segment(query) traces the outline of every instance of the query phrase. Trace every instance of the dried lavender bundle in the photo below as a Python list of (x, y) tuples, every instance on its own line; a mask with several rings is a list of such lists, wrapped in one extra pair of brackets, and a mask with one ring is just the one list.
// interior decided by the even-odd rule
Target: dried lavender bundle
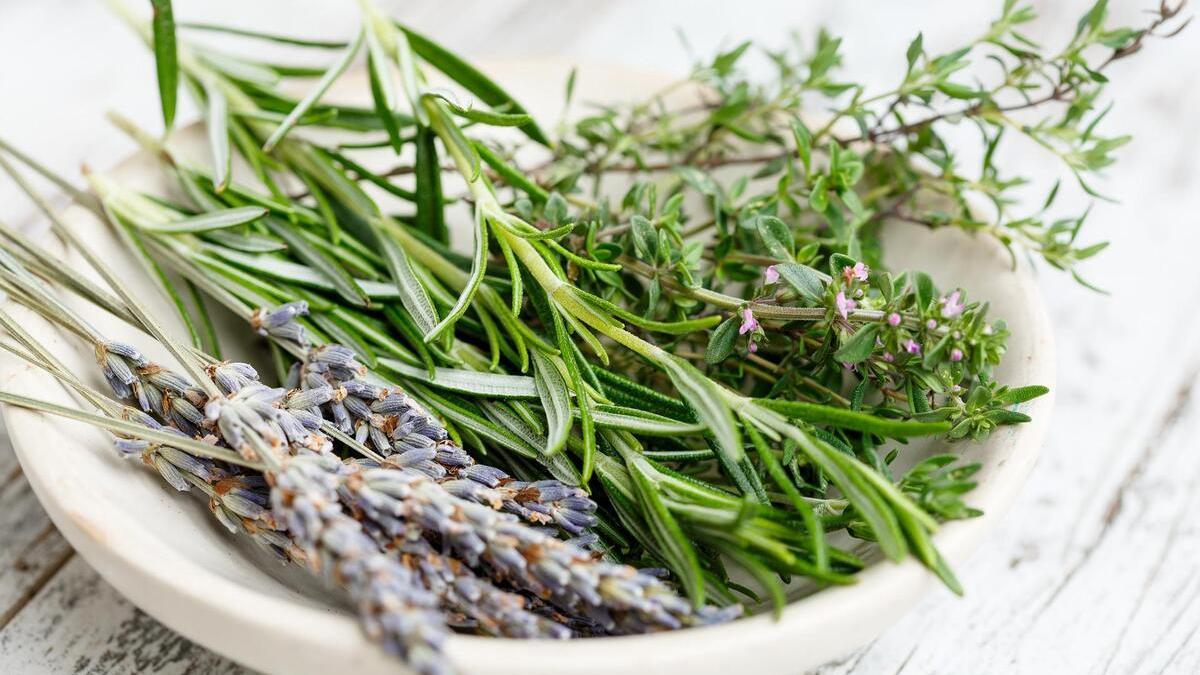
[[(288, 390), (261, 385), (253, 368), (241, 363), (213, 363), (202, 368), (220, 392), (212, 397), (183, 377), (149, 362), (135, 346), (100, 338), (93, 341), (99, 365), (114, 394), (141, 407), (138, 421), (148, 428), (168, 431), (182, 438), (201, 436), (239, 450), (248, 461), (270, 460), (264, 481), (227, 472), (170, 446), (123, 438), (116, 443), (122, 454), (143, 457), (174, 487), (205, 486), (215, 514), (236, 514), (238, 530), (271, 538), (264, 543), (305, 562), (315, 571), (340, 581), (357, 603), (367, 631), (422, 672), (437, 672), (444, 666), (436, 656), (447, 628), (437, 611), (440, 602), (468, 617), (482, 631), (521, 637), (568, 637), (571, 631), (553, 619), (527, 611), (525, 598), (498, 588), (459, 561), (437, 554), (425, 539), (404, 536), (397, 553), (383, 550), (337, 500), (342, 491), (355, 506), (363, 503), (355, 492), (356, 474), (331, 453), (333, 443), (321, 433), (323, 406), (334, 402), (358, 415), (326, 413), (346, 428), (353, 418), (378, 430), (387, 429), (388, 458), (370, 469), (374, 474), (404, 474), (427, 481), (449, 499), (454, 499), (438, 481), (454, 472), (462, 476), (446, 484), (479, 486), (465, 493), (495, 506), (472, 505), (485, 511), (506, 508), (547, 523), (559, 519), (566, 530), (578, 533), (594, 506), (581, 492), (550, 482), (497, 491), (507, 474), (477, 464), (450, 442), (441, 426), (401, 393), (369, 385), (359, 379), (363, 371), (351, 350), (335, 345), (312, 348), (300, 371), (324, 376), (307, 380), (308, 387)], [(286, 323), (303, 313), (303, 306), (263, 313), (275, 317), (270, 324), (295, 336)], [(32, 295), (48, 298), (49, 290), (39, 284), (14, 277)], [(344, 405), (351, 396), (363, 405)], [(371, 410), (362, 396), (378, 404)], [(387, 536), (398, 536), (393, 523)], [(289, 539), (281, 540), (280, 530), (287, 531)], [(172, 426), (164, 428), (152, 415)]]

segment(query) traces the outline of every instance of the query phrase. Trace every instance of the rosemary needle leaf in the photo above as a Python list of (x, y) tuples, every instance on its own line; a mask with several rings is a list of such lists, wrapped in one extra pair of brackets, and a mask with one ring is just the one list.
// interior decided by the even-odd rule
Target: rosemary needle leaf
[(379, 361), (382, 366), (401, 375), (405, 378), (418, 380), (429, 384), (437, 388), (458, 393), (496, 398), (510, 398), (531, 399), (539, 396), (533, 377), (438, 367), (431, 375), (426, 369), (413, 366), (391, 358), (381, 358)]
[(340, 49), (345, 47), (346, 43), (339, 41), (330, 41), (299, 38), (234, 27), (202, 22), (177, 22), (176, 27), (185, 29), (211, 32), (215, 32), (297, 46), (325, 49)]
[(206, 114), (207, 118), (208, 137), (213, 164), (213, 176), (214, 192), (221, 193), (227, 188), (231, 179), (231, 157), (228, 103), (224, 94), (215, 82), (206, 82), (204, 88), (207, 104)]
[(682, 530), (663, 498), (661, 488), (655, 479), (657, 472), (651, 464), (632, 449), (630, 445), (613, 435), (613, 445), (617, 448), (625, 462), (635, 488), (638, 501), (652, 534), (694, 605), (699, 606), (703, 604), (705, 595), (703, 575), (695, 549)]
[(414, 272), (408, 256), (402, 248), (385, 233), (376, 231), (376, 235), (389, 270), (398, 289), (401, 302), (409, 313), (428, 342), (438, 323), (438, 315), (428, 293)]
[(526, 193), (532, 202), (539, 205), (546, 203), (550, 195), (547, 191), (503, 159), (485, 143), (474, 140), (473, 144), (479, 156), (505, 183)]
[(151, 0), (153, 13), (152, 22), (153, 47), (155, 55), (156, 67), (162, 113), (165, 129), (169, 130), (173, 125), (176, 111), (178, 90), (178, 68), (174, 18), (171, 0)]
[(270, 152), (289, 132), (309, 110), (315, 104), (321, 99), (330, 87), (345, 71), (352, 62), (360, 49), (364, 39), (364, 32), (360, 30), (354, 39), (346, 48), (331, 67), (326, 71), (314, 86), (271, 134), (263, 145), (263, 152)]
[(415, 166), (416, 190), (416, 221), (417, 227), (441, 243), (448, 243), (449, 235), (444, 219), (444, 208), (442, 195), (441, 168), (436, 143), (436, 134), (426, 126), (418, 127), (415, 142), (416, 147)]
[[(219, 210), (166, 222), (156, 222), (140, 219), (134, 220), (130, 223), (140, 230), (168, 234), (199, 233), (225, 229), (257, 221), (268, 214), (268, 210), (262, 207), (249, 206)], [(272, 241), (272, 247), (266, 250), (274, 250), (279, 245)], [(244, 237), (246, 235), (234, 235)]]
[(790, 418), (802, 420), (813, 424), (833, 426), (891, 438), (907, 438), (939, 434), (948, 432), (951, 426), (949, 422), (926, 422), (890, 419), (871, 414), (833, 406), (794, 401), (771, 399), (755, 399), (757, 404), (782, 414)]
[(474, 298), (476, 291), (486, 275), (487, 265), (488, 238), (489, 224), (482, 209), (477, 208), (474, 247), (471, 271), (466, 284), (454, 306), (449, 312), (425, 337), (426, 342), (431, 342), (443, 336), (466, 311)]
[(719, 386), (705, 376), (688, 362), (675, 356), (666, 355), (658, 365), (664, 369), (677, 389), (712, 435), (716, 445), (716, 450), (731, 464), (740, 463), (745, 456), (739, 433), (728, 405), (724, 402)]
[(535, 386), (546, 418), (547, 435), (545, 453), (551, 455), (561, 450), (565, 443), (571, 428), (571, 408), (570, 393), (559, 369), (548, 357), (535, 349), (531, 354), (533, 358)]
[(356, 305), (365, 306), (370, 305), (370, 298), (366, 293), (340, 264), (292, 230), (292, 226), (274, 218), (268, 218), (264, 221), (271, 233), (286, 243), (291, 251), (301, 260), (314, 268), (327, 279), (344, 299)]
[[(497, 108), (503, 107), (513, 114), (526, 114), (525, 109), (501, 87), (473, 66), (432, 40), (401, 25), (397, 24), (401, 31), (407, 36), (409, 45), (414, 53), (488, 105)], [(536, 142), (547, 146), (551, 145), (550, 140), (531, 118), (519, 127), (528, 137)]]

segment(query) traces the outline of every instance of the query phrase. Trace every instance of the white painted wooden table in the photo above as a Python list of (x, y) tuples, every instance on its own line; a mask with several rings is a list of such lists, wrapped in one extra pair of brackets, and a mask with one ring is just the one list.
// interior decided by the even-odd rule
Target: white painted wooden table
[[(1123, 202), (1097, 206), (1086, 232), (1114, 242), (1110, 250), (1086, 269), (1112, 296), (1086, 292), (1058, 274), (1044, 272), (1043, 285), (1059, 335), (1058, 411), (1041, 461), (1014, 511), (959, 574), (968, 592), (962, 600), (939, 591), (870, 646), (822, 670), (822, 675), (873, 673), (1191, 673), (1200, 671), (1200, 429), (1200, 403), (1192, 396), (1200, 371), (1200, 164), (1200, 26), (1113, 69), (1111, 128), (1136, 133), (1103, 186)], [(632, 2), (487, 0), (394, 0), (391, 9), (415, 27), (474, 57), (551, 56), (590, 61), (611, 61), (684, 73), (690, 61), (674, 35), (678, 26), (699, 54), (746, 37), (779, 42), (792, 27), (809, 36), (821, 23), (846, 36), (846, 63), (858, 78), (883, 86), (897, 77), (897, 60), (916, 31), (924, 30), (926, 46), (934, 51), (985, 29), (995, 3), (823, 1), (817, 2)], [(34, 498), (6, 444), (0, 446), (0, 673), (245, 673), (244, 669), (177, 636), (122, 599), (59, 537)], [(150, 57), (136, 40), (93, 0), (0, 0), (0, 132), (66, 173), (84, 162), (105, 167), (133, 149), (102, 120), (104, 111), (115, 108), (152, 127), (158, 123)], [(177, 16), (318, 36), (347, 36), (357, 19), (354, 3), (311, 0), (176, 0)], [(1086, 2), (1043, 0), (1035, 37), (1064, 36)], [(14, 188), (0, 181), (0, 219), (30, 227), (38, 221)], [(1043, 177), (1050, 166), (1035, 148), (1018, 148), (1009, 157), (1015, 170)], [(1121, 0), (1114, 11), (1128, 19), (1157, 0)]]

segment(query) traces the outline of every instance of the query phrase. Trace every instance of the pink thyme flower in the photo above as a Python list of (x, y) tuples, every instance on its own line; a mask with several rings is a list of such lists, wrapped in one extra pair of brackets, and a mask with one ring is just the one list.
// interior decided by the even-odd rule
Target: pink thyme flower
[(751, 340), (748, 344), (748, 351), (752, 354), (758, 352), (758, 345), (755, 341)]
[(743, 335), (759, 328), (759, 324), (749, 307), (742, 310), (742, 322), (739, 328), (739, 335)]
[(862, 281), (868, 281), (870, 268), (861, 262), (857, 262), (854, 266), (844, 266), (842, 272), (844, 280), (848, 284), (855, 280)]
[(962, 350), (958, 348), (953, 348), (950, 353), (950, 360), (953, 362), (960, 362), (964, 357)]
[(921, 349), (920, 345), (916, 341), (912, 339), (908, 339), (903, 343), (903, 347), (907, 353), (912, 354), (920, 354)]
[(926, 329), (931, 330), (937, 328), (937, 322), (933, 319), (929, 319), (926, 323)]
[(882, 359), (886, 362), (890, 363), (894, 361), (894, 355), (890, 352), (885, 351), (882, 355)]
[(961, 297), (960, 292), (956, 290), (941, 300), (942, 305), (941, 314), (944, 318), (951, 318), (957, 316), (963, 312), (964, 305), (961, 301)]
[(844, 319), (848, 319), (848, 313), (857, 307), (857, 303), (845, 296), (844, 292), (839, 291), (835, 298), (835, 303), (838, 311)]
[(887, 323), (892, 327), (899, 326), (902, 320), (901, 316), (897, 313), (893, 312), (887, 316)]
[(765, 283), (769, 285), (777, 283), (780, 277), (777, 269), (775, 265), (771, 265), (766, 267), (763, 274)]

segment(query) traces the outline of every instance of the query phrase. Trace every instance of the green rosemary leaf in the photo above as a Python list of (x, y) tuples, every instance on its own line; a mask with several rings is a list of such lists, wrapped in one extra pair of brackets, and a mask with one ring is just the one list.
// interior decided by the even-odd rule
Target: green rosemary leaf
[[(514, 114), (526, 114), (525, 109), (502, 88), (477, 69), (459, 57), (428, 38), (411, 30), (403, 25), (397, 24), (398, 28), (407, 36), (409, 45), (416, 55), (476, 96), (486, 104), (495, 108), (504, 107)], [(550, 141), (533, 120), (521, 124), (521, 130), (534, 141), (547, 146), (551, 145)]]
[(449, 234), (444, 219), (441, 177), (441, 168), (435, 140), (436, 134), (427, 127), (420, 127), (417, 131), (415, 142), (416, 149), (415, 164), (416, 192), (416, 226), (438, 241), (448, 244)]
[(178, 81), (179, 73), (175, 32), (175, 25), (171, 0), (150, 0), (153, 11), (152, 22), (153, 46), (155, 56), (157, 76), (164, 127), (168, 130), (172, 128), (175, 116), (178, 91)]
[[(168, 234), (197, 233), (210, 233), (215, 230), (221, 230), (257, 221), (268, 215), (268, 210), (261, 207), (252, 206), (220, 210), (165, 222), (155, 222), (139, 219), (130, 221), (137, 229), (152, 232)], [(241, 235), (244, 241), (246, 235)]]
[(546, 419), (547, 435), (545, 453), (551, 455), (561, 450), (565, 443), (571, 428), (571, 406), (570, 395), (562, 375), (550, 358), (535, 350), (531, 354), (534, 366), (534, 380), (537, 391)]
[(368, 306), (371, 300), (366, 293), (338, 262), (310, 243), (293, 230), (292, 226), (272, 218), (266, 218), (264, 221), (270, 233), (284, 241), (295, 256), (316, 270), (328, 280), (339, 294), (350, 303), (361, 306)]
[[(205, 248), (222, 259), (254, 274), (261, 274), (284, 282), (331, 291), (337, 290), (331, 280), (323, 274), (309, 267), (271, 256), (249, 254), (234, 250), (213, 246)], [(356, 284), (368, 298), (383, 300), (401, 298), (401, 291), (395, 284), (376, 282), (368, 280), (355, 280)]]
[(814, 424), (818, 424), (853, 430), (891, 438), (907, 438), (946, 433), (951, 425), (945, 422), (925, 422), (889, 419), (876, 415), (833, 406), (793, 401), (760, 398), (754, 400), (757, 404), (782, 414), (790, 418), (802, 420)]
[(533, 120), (528, 114), (510, 114), (472, 108), (463, 108), (447, 100), (448, 108), (455, 114), (469, 120), (491, 126), (507, 127), (512, 126), (524, 126)]
[(427, 342), (438, 324), (438, 315), (425, 288), (415, 274), (408, 256), (402, 248), (385, 233), (377, 232), (377, 239), (382, 248), (383, 255), (398, 290), (401, 302), (422, 332)]
[(341, 76), (352, 62), (360, 49), (365, 36), (361, 29), (354, 39), (329, 69), (325, 71), (321, 78), (271, 134), (263, 145), (263, 152), (270, 152), (289, 132), (297, 123), (324, 95), (332, 84)]
[(686, 361), (677, 357), (667, 355), (658, 365), (664, 369), (677, 389), (712, 435), (715, 443), (717, 452), (732, 464), (740, 463), (745, 456), (740, 437), (731, 412), (724, 400), (718, 386)]
[(475, 297), (475, 293), (485, 276), (487, 267), (487, 253), (489, 224), (483, 211), (477, 208), (476, 213), (476, 224), (474, 246), (474, 253), (470, 275), (455, 305), (436, 326), (432, 328), (426, 336), (426, 341), (431, 342), (443, 336), (466, 311)]
[(619, 406), (599, 405), (591, 412), (596, 425), (601, 428), (623, 430), (637, 435), (671, 437), (682, 437), (700, 432), (706, 428), (703, 424), (682, 422), (666, 417), (634, 408)]
[(685, 335), (710, 328), (721, 322), (721, 316), (712, 315), (695, 319), (667, 322), (652, 320), (627, 310), (618, 305), (586, 291), (577, 290), (578, 296), (603, 311), (611, 313), (616, 317), (629, 323), (649, 331), (675, 335)]
[(786, 474), (763, 437), (752, 424), (743, 424), (759, 458), (772, 480), (783, 492), (802, 518), (809, 536), (810, 550), (816, 569), (827, 572), (829, 568), (829, 559), (828, 546), (823, 528), (812, 505), (805, 500), (793, 482)]
[(722, 552), (731, 558), (733, 562), (750, 574), (762, 589), (766, 591), (771, 599), (774, 617), (778, 619), (787, 603), (787, 599), (779, 576), (753, 556), (735, 547), (730, 547)]
[(290, 45), (323, 49), (341, 49), (346, 47), (346, 43), (339, 41), (330, 41), (298, 38), (242, 28), (202, 22), (178, 22), (176, 27), (192, 30), (221, 33)]
[(472, 408), (459, 402), (420, 387), (414, 387), (413, 391), (436, 405), (440, 414), (478, 435), (485, 440), (513, 451), (520, 455), (531, 458), (537, 458), (540, 453), (522, 438), (505, 427), (485, 418), (474, 412)]
[(657, 473), (652, 466), (626, 443), (616, 442), (615, 446), (624, 460), (636, 492), (638, 503), (645, 514), (645, 519), (655, 539), (694, 605), (700, 606), (704, 601), (704, 585), (703, 576), (695, 550), (663, 499), (656, 478)]
[(224, 95), (215, 83), (206, 82), (204, 86), (205, 95), (207, 100), (206, 119), (208, 131), (208, 137), (213, 164), (213, 180), (215, 191), (219, 193), (226, 189), (231, 179), (231, 159), (228, 104)]
[(594, 369), (594, 373), (600, 381), (606, 396), (613, 400), (628, 406), (653, 411), (679, 421), (695, 421), (696, 417), (692, 410), (683, 402), (665, 395), (655, 390), (638, 383), (619, 373), (606, 369)]
[(273, 238), (259, 235), (245, 234), (218, 229), (204, 232), (202, 237), (228, 248), (249, 253), (268, 253), (286, 250), (287, 245)]
[(390, 63), (378, 36), (374, 30), (366, 30), (365, 37), (368, 56), (367, 63), (370, 89), (373, 103), (377, 116), (381, 120), (393, 147), (398, 155), (402, 150), (403, 144), (394, 114), (397, 103), (394, 76), (391, 70)]

